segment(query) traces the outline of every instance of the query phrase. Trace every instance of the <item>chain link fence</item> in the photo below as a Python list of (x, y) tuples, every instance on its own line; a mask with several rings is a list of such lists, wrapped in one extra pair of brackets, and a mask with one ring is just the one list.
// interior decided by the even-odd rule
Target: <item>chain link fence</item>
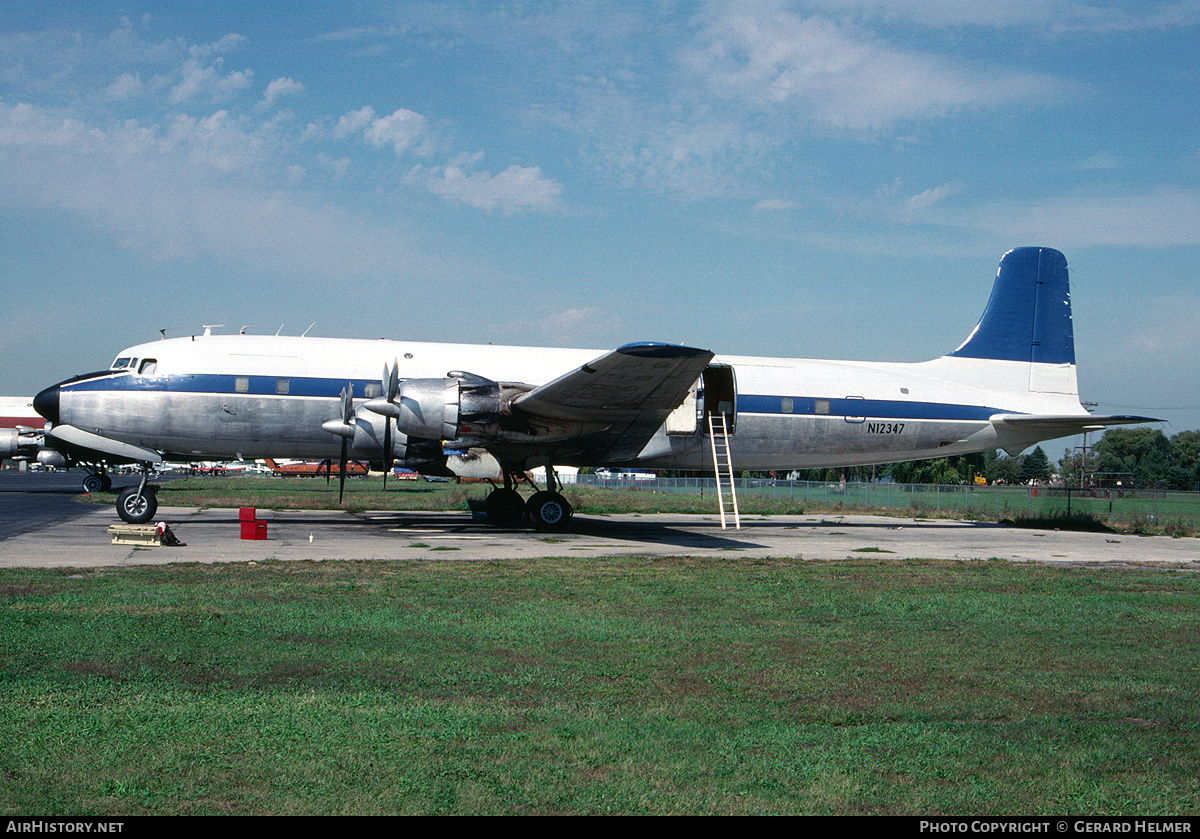
[[(742, 478), (736, 481), (739, 500), (745, 509), (756, 497), (823, 509), (893, 510), (913, 515), (927, 514), (954, 515), (992, 520), (1089, 514), (1103, 521), (1159, 527), (1174, 524), (1193, 530), (1200, 530), (1200, 493), (1157, 490), (1085, 489), (1044, 486), (937, 485), (832, 481), (824, 482)], [(698, 476), (672, 478), (622, 475), (604, 476), (582, 474), (561, 476), (564, 484), (679, 494), (711, 495), (716, 504), (715, 479)]]

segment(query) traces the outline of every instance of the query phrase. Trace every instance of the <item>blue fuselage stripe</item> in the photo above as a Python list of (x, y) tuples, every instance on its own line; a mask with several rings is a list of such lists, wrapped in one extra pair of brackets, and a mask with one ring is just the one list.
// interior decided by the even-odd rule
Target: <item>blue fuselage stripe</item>
[[(348, 382), (352, 385), (354, 398), (370, 398), (365, 389), (373, 383), (379, 391), (381, 387), (379, 380), (357, 380), (257, 375), (245, 376), (214, 374), (155, 376), (144, 376), (132, 374), (62, 383), (63, 391), (107, 391), (195, 393), (266, 396), (324, 397), (338, 398)], [(280, 382), (286, 382), (286, 392), (280, 392)], [(238, 379), (245, 381), (244, 387), (238, 388)]]
[[(102, 391), (184, 393), (247, 396), (338, 398), (349, 380), (355, 399), (364, 399), (379, 395), (380, 383), (376, 380), (352, 380), (310, 377), (244, 376), (213, 374), (142, 376), (132, 372), (62, 383), (64, 391)], [(974, 405), (915, 401), (746, 394), (737, 396), (738, 413), (790, 416), (861, 417), (912, 420), (986, 420), (997, 413), (1011, 413), (1003, 409)], [(281, 382), (286, 382), (286, 393), (280, 393)], [(374, 393), (366, 392), (372, 384)]]
[[(738, 413), (815, 416), (858, 417), (915, 420), (988, 420), (992, 415), (1009, 412), (997, 408), (973, 405), (910, 401), (845, 398), (831, 398), (827, 399), (801, 396), (788, 397), (772, 395), (739, 395), (737, 399)], [(828, 408), (817, 414), (817, 402)], [(792, 410), (784, 410), (789, 400)]]

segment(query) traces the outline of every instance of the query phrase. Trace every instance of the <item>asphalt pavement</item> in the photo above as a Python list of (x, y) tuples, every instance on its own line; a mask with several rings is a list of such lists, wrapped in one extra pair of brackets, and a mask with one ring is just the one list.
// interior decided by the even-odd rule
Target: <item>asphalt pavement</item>
[(453, 512), (256, 511), (256, 519), (265, 523), (265, 539), (242, 539), (238, 510), (160, 507), (155, 521), (166, 521), (185, 547), (113, 545), (109, 527), (120, 523), (111, 504), (90, 504), (78, 500), (78, 475), (69, 482), (30, 482), (11, 489), (12, 479), (0, 479), (0, 567), (95, 567), (145, 564), (335, 560), (499, 560), (562, 556), (696, 556), (716, 559), (789, 557), (815, 561), (837, 561), (855, 558), (979, 560), (1126, 565), (1151, 564), (1200, 571), (1200, 539), (1022, 529), (997, 524), (937, 519), (821, 514), (743, 518), (741, 530), (721, 529), (718, 515), (576, 515), (566, 533), (544, 533), (525, 528), (493, 528), (482, 516)]

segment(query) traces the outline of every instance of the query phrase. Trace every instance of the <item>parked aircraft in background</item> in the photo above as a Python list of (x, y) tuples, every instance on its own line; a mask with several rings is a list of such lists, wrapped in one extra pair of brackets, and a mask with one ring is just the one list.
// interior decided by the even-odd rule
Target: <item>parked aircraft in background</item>
[[(393, 463), (430, 475), (501, 473), (505, 484), (488, 495), (486, 508), (493, 523), (514, 523), (526, 515), (537, 528), (561, 527), (572, 512), (554, 477), (554, 465), (713, 470), (719, 457), (711, 438), (727, 434), (733, 469), (784, 470), (882, 463), (1004, 449), (1013, 455), (1037, 442), (1111, 425), (1154, 421), (1143, 417), (1090, 415), (1079, 403), (1066, 258), (1056, 250), (1034, 247), (1013, 249), (1003, 257), (982, 319), (960, 347), (928, 362), (890, 363), (723, 356), (696, 347), (636, 342), (610, 351), (248, 335), (205, 335), (156, 341), (127, 348), (107, 370), (70, 378), (37, 394), (33, 405), (49, 422), (42, 455), (89, 466), (100, 475), (107, 463), (141, 463), (146, 476), (163, 459), (280, 458), (358, 460), (391, 469)], [(155, 514), (155, 496), (145, 481), (118, 496), (118, 513), (128, 521), (146, 521)], [(536, 466), (547, 466), (547, 486), (525, 501), (514, 488), (519, 475)]]

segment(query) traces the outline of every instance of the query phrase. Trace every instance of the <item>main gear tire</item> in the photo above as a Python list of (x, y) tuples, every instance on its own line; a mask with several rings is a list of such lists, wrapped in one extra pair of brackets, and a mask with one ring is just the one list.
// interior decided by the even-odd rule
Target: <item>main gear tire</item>
[(534, 527), (539, 530), (548, 531), (555, 531), (564, 529), (573, 515), (573, 509), (569, 502), (559, 493), (547, 491), (541, 491), (534, 494), (526, 504), (526, 513)]

